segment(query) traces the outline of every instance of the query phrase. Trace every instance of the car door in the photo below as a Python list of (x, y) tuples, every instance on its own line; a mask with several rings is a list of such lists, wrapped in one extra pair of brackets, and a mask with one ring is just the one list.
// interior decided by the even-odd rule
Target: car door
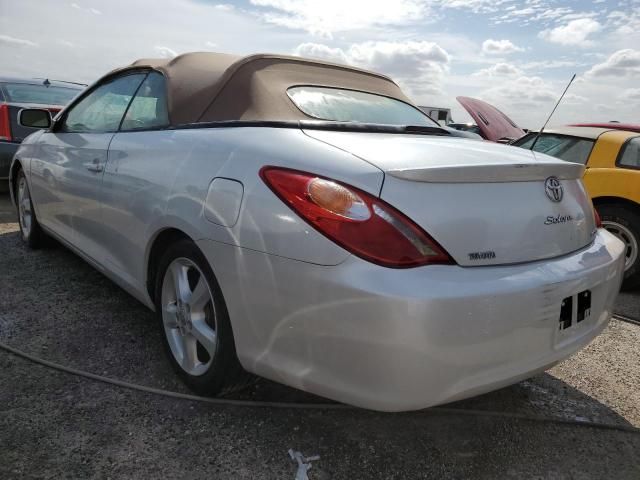
[(172, 186), (185, 146), (175, 144), (175, 131), (166, 129), (169, 124), (167, 109), (166, 86), (164, 78), (159, 72), (150, 72), (138, 90), (125, 115), (118, 133), (114, 136), (109, 149), (108, 160), (103, 179), (102, 209), (103, 240), (111, 246), (105, 254), (105, 267), (129, 287), (139, 290), (144, 288), (144, 275), (145, 255), (151, 221), (160, 217)]
[(108, 147), (135, 92), (146, 75), (146, 71), (108, 78), (93, 88), (77, 100), (54, 125), (51, 130), (41, 135), (38, 159), (32, 161), (31, 179), (33, 200), (37, 205), (41, 222), (96, 262), (100, 264), (103, 248), (101, 240), (102, 229), (100, 225), (101, 209), (101, 187), (102, 177), (107, 160)]

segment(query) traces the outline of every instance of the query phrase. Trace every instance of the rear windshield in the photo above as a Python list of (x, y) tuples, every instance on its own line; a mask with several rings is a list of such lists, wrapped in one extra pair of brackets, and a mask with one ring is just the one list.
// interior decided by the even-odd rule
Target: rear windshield
[(287, 89), (288, 96), (300, 110), (307, 115), (321, 120), (393, 125), (439, 126), (436, 122), (419, 110), (398, 100), (383, 96), (358, 91), (323, 87), (299, 86)]
[(23, 103), (28, 103), (52, 105), (65, 105), (71, 101), (81, 90), (76, 88), (72, 88), (34, 84), (18, 83), (5, 83), (1, 85), (6, 97), (6, 102)]
[[(533, 149), (534, 151), (544, 153), (566, 161), (575, 163), (586, 164), (592, 150), (595, 140), (562, 135), (543, 133), (537, 141)], [(530, 134), (512, 143), (512, 144), (526, 149), (530, 149), (537, 134)]]

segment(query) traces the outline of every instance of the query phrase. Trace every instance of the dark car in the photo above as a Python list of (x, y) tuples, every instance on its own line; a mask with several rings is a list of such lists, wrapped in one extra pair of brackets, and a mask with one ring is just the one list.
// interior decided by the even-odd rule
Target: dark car
[(18, 121), (18, 113), (24, 108), (46, 108), (54, 116), (79, 93), (87, 86), (83, 84), (43, 79), (27, 79), (4, 77), (0, 77), (0, 192), (8, 189), (9, 168), (14, 154), (22, 140), (37, 129), (20, 125)]
[(461, 131), (470, 132), (475, 134), (481, 136), (481, 131), (477, 124), (470, 123), (451, 123), (446, 126)]

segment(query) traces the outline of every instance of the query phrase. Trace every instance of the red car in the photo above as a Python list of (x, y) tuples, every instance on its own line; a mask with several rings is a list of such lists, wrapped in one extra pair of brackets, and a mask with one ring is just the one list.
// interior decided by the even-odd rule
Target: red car
[(636, 133), (640, 133), (640, 125), (636, 124), (630, 124), (614, 122), (607, 123), (587, 123), (573, 124), (569, 126), (586, 127), (590, 127), (605, 128), (619, 130), (630, 131)]

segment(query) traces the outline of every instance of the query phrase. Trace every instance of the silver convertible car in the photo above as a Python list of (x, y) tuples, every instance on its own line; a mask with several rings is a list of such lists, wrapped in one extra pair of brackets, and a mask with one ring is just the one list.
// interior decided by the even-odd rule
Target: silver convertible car
[(194, 391), (211, 396), (235, 385), (248, 371), (297, 388), (354, 405), (385, 411), (418, 409), (486, 392), (537, 374), (589, 343), (607, 325), (624, 270), (624, 244), (600, 227), (581, 180), (584, 167), (521, 149), (453, 136), (421, 112), (390, 78), (368, 71), (306, 59), (272, 55), (235, 56), (195, 52), (167, 60), (147, 59), (108, 73), (51, 120), (47, 111), (24, 109), (19, 116), (23, 125), (43, 128), (26, 139), (11, 164), (11, 183), (24, 241), (35, 249), (47, 235), (59, 240), (157, 313), (170, 362)]

